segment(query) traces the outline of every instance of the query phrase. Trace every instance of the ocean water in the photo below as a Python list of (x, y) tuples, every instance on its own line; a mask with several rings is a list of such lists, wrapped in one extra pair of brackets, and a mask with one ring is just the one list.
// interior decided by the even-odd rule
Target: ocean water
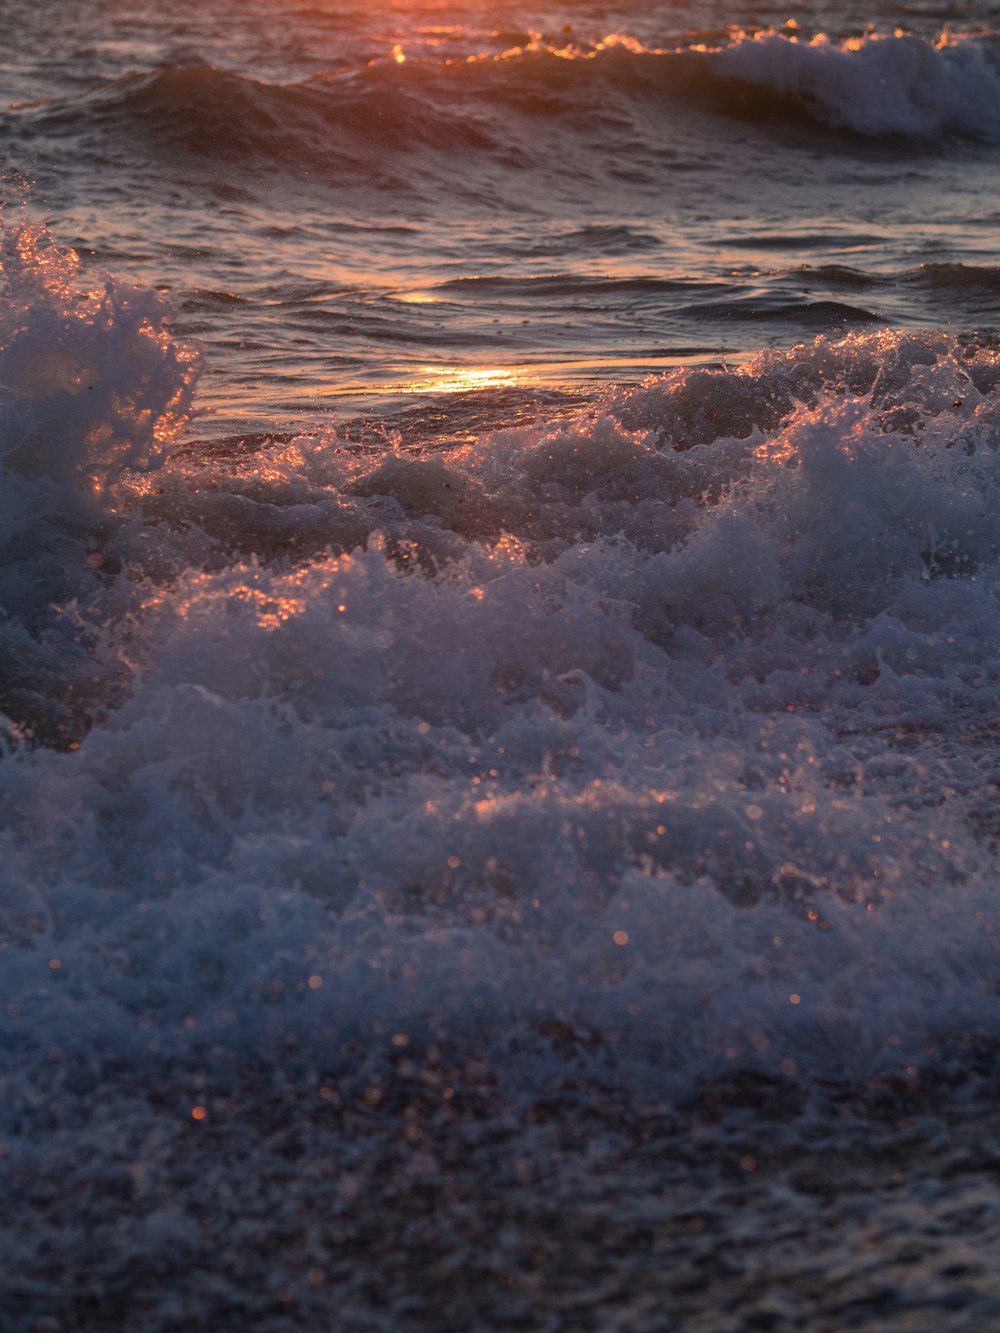
[(305, 0), (4, 0), (0, 82), (0, 1324), (6, 1333), (291, 1333), (296, 1330), (935, 1331), (1000, 1327), (1000, 262), (1000, 7), (968, 3), (787, 3), (388, 4), (378, 10)]

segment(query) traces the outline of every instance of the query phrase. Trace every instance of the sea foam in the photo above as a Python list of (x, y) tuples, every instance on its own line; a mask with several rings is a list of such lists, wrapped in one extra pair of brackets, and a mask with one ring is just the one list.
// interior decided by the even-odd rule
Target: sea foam
[[(228, 1014), (211, 1032), (243, 1059), (270, 1043), (269, 993), (279, 997), (282, 1033), (309, 1049), (322, 1025), (392, 1023), (433, 1034), (536, 1032), (544, 1020), (614, 1037), (615, 1052), (685, 1085), (727, 1063), (789, 1061), (827, 1076), (893, 1067), (929, 1038), (993, 1029), (988, 937), (961, 924), (991, 912), (979, 800), (994, 771), (989, 729), (1000, 675), (997, 354), (947, 337), (884, 332), (770, 352), (730, 371), (681, 370), (618, 393), (575, 421), (496, 432), (442, 454), (361, 450), (326, 433), (219, 458), (180, 451), (160, 460), (153, 486), (122, 460), (117, 426), (99, 497), (107, 522), (61, 531), (60, 561), (75, 593), (71, 620), (7, 616), (53, 663), (54, 697), (77, 713), (71, 753), (17, 752), (2, 765), (7, 854), (8, 979), (23, 1013), (29, 1063), (59, 1031), (101, 1027), (109, 1059), (119, 1041), (143, 1062), (129, 1029), (137, 1012), (153, 1015), (160, 1059), (188, 1060), (202, 1041), (180, 1023), (190, 1011)], [(75, 491), (94, 476), (94, 437), (70, 387), (47, 370), (30, 453), (31, 465), (3, 477), (19, 493), (55, 458), (48, 485)], [(65, 327), (88, 347), (118, 337), (104, 297), (81, 319), (63, 288)], [(159, 369), (191, 363), (132, 319), (141, 297), (121, 317)], [(46, 967), (59, 956), (75, 1000), (72, 1021)], [(47, 557), (7, 551), (21, 585)], [(91, 683), (78, 697), (58, 683), (67, 661)], [(149, 423), (135, 458), (146, 468), (159, 443)], [(162, 410), (189, 384), (178, 368)], [(148, 392), (145, 355), (133, 398)]]
[[(194, 365), (147, 312), (163, 310), (152, 296), (79, 298), (61, 276), (10, 305), (3, 358), (9, 401), (22, 404), (0, 482), (9, 524), (3, 559), (4, 702), (12, 723), (0, 770), (5, 1098), (1, 1142), (10, 1219), (18, 1281), (4, 1309), (44, 1308), (42, 1273), (87, 1253), (109, 1310), (142, 1270), (156, 1308), (174, 1309), (177, 1268), (204, 1199), (235, 1198), (252, 1144), (255, 1190), (237, 1224), (262, 1245), (255, 1219), (294, 1160), (297, 1184), (275, 1204), (297, 1238), (307, 1186), (324, 1218), (353, 1203), (397, 1139), (423, 1186), (453, 1185), (455, 1167), (433, 1155), (459, 1125), (463, 1144), (502, 1142), (546, 1113), (605, 1117), (585, 1156), (611, 1150), (626, 1126), (666, 1124), (707, 1089), (735, 1088), (817, 1115), (833, 1096), (872, 1100), (926, 1082), (974, 1100), (976, 1061), (991, 1060), (1000, 1031), (995, 860), (1000, 680), (1000, 363), (995, 350), (941, 335), (882, 332), (764, 352), (736, 369), (676, 369), (567, 420), (490, 433), (452, 449), (361, 448), (329, 431), (239, 450), (164, 448)], [(81, 406), (80, 370), (120, 344), (129, 356), (106, 360), (107, 431)], [(36, 377), (25, 349), (44, 324), (63, 339), (38, 343)], [(62, 1196), (85, 1198), (92, 1243)], [(212, 1302), (195, 1290), (187, 1306), (200, 1317)]]
[(1000, 70), (994, 41), (968, 36), (945, 36), (936, 44), (912, 35), (875, 35), (838, 43), (821, 36), (808, 42), (769, 30), (716, 51), (709, 66), (722, 77), (753, 84), (794, 99), (828, 125), (866, 135), (901, 135), (929, 139), (948, 133), (966, 135), (994, 142), (1000, 137)]
[(127, 527), (133, 508), (126, 495), (126, 478), (134, 483), (162, 462), (188, 417), (199, 362), (196, 352), (172, 340), (166, 326), (173, 308), (161, 294), (109, 280), (97, 290), (81, 290), (76, 254), (58, 247), (43, 226), (26, 222), (5, 224), (0, 245), (0, 535), (0, 646), (0, 712), (6, 713), (9, 734), (36, 734), (50, 741), (72, 742), (78, 736), (81, 712), (97, 707), (105, 681), (87, 647), (97, 628), (78, 619), (77, 604), (94, 606), (112, 592), (103, 567), (116, 533)]

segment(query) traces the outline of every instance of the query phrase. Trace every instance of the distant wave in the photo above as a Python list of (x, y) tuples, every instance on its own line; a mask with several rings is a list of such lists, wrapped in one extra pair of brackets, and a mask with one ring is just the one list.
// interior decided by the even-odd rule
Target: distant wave
[(749, 84), (790, 99), (827, 125), (869, 136), (898, 135), (929, 139), (953, 132), (995, 142), (1000, 136), (1000, 55), (995, 38), (947, 38), (934, 45), (913, 35), (873, 36), (836, 45), (823, 37), (808, 43), (768, 31), (709, 54), (709, 69), (721, 80)]
[(381, 157), (395, 149), (411, 150), (423, 143), (448, 151), (492, 148), (497, 143), (485, 124), (472, 117), (439, 111), (432, 100), (396, 77), (394, 66), (372, 66), (342, 74), (321, 74), (299, 84), (272, 84), (208, 65), (166, 67), (147, 74), (130, 74), (79, 97), (51, 104), (40, 112), (47, 125), (74, 129), (86, 122), (111, 129), (153, 134), (170, 145), (200, 154), (240, 160), (279, 159), (296, 168), (313, 161), (342, 157), (373, 167), (373, 152)]
[(916, 270), (905, 276), (916, 284), (932, 288), (936, 291), (949, 290), (959, 293), (971, 293), (1000, 296), (1000, 266), (982, 266), (959, 263), (932, 263), (922, 265)]
[[(563, 110), (580, 93), (591, 99), (598, 86), (606, 98), (694, 101), (706, 108), (751, 119), (792, 117), (800, 123), (803, 110), (822, 125), (863, 135), (934, 138), (953, 133), (990, 141), (1000, 139), (1000, 39), (996, 33), (972, 36), (943, 35), (936, 43), (911, 35), (874, 35), (837, 44), (822, 35), (809, 42), (769, 29), (751, 36), (738, 34), (727, 44), (711, 45), (700, 41), (670, 50), (651, 50), (624, 36), (610, 36), (593, 48), (560, 50), (538, 43), (488, 62), (491, 67), (510, 66), (514, 88), (536, 96), (512, 105), (547, 111)], [(590, 119), (597, 120), (610, 109), (608, 100), (588, 101)]]
[(300, 83), (274, 84), (208, 65), (176, 66), (126, 76), (79, 95), (12, 113), (42, 120), (47, 129), (71, 132), (89, 124), (114, 134), (136, 134), (185, 151), (235, 160), (281, 162), (294, 168), (340, 160), (372, 172), (384, 170), (395, 154), (424, 150), (436, 155), (493, 156), (507, 165), (528, 166), (537, 158), (539, 120), (546, 122), (547, 134), (585, 137), (593, 150), (638, 151), (683, 107), (749, 120), (804, 124), (868, 137), (889, 136), (928, 141), (950, 134), (988, 142), (1000, 140), (1000, 47), (996, 36), (943, 38), (935, 44), (913, 36), (874, 36), (837, 45), (822, 37), (808, 43), (770, 30), (717, 47), (698, 44), (671, 50), (650, 50), (625, 37), (610, 37), (592, 47), (561, 50), (541, 41), (468, 61), (386, 60), (320, 74)]

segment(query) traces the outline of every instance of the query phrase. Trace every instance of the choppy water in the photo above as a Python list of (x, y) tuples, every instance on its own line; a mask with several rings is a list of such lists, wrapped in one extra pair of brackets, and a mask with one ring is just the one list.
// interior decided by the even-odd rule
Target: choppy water
[(999, 1323), (997, 1143), (1000, 586), (1000, 272), (996, 260), (1000, 16), (981, 5), (893, 4), (891, 11), (724, 5), (387, 7), (183, 0), (171, 7), (7, 2), (2, 59), (3, 234), (0, 255), (0, 975), (1, 1319), (11, 1333), (69, 1330), (528, 1329), (987, 1329)]

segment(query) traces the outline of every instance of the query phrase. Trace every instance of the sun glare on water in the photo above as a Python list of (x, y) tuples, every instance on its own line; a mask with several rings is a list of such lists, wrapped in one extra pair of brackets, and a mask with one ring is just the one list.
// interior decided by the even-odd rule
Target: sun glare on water
[(431, 365), (420, 368), (418, 373), (412, 380), (401, 387), (401, 392), (437, 394), (452, 394), (513, 387), (522, 382), (524, 375), (520, 368), (512, 366), (477, 366), (473, 367)]

